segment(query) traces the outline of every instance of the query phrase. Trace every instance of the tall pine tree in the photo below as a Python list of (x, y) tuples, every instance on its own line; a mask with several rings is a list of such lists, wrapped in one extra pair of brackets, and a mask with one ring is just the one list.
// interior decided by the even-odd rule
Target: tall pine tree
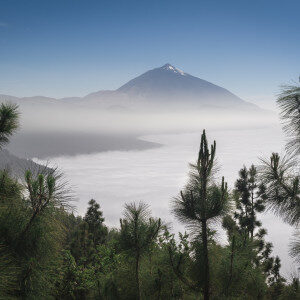
[(173, 210), (178, 219), (184, 223), (189, 225), (197, 231), (197, 235), (201, 238), (202, 246), (204, 281), (204, 286), (203, 290), (204, 298), (206, 300), (210, 299), (210, 270), (209, 265), (208, 238), (209, 230), (208, 226), (210, 222), (218, 221), (223, 216), (228, 213), (230, 207), (227, 189), (227, 185), (222, 177), (222, 182), (220, 186), (215, 183), (213, 178), (214, 172), (215, 160), (216, 142), (209, 148), (205, 131), (204, 129), (201, 139), (200, 148), (198, 155), (197, 163), (191, 165), (190, 179), (184, 190), (180, 192), (180, 197), (175, 198)]

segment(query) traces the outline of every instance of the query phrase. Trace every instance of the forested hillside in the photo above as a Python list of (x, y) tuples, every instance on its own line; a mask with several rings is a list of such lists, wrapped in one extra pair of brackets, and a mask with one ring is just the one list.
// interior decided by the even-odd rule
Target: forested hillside
[[(186, 226), (186, 232), (173, 233), (170, 224), (164, 223), (164, 216), (152, 216), (150, 206), (143, 202), (126, 203), (118, 228), (109, 228), (105, 223), (105, 215), (100, 206), (102, 199), (90, 200), (85, 216), (75, 216), (73, 212), (73, 196), (62, 176), (54, 170), (37, 172), (29, 169), (19, 176), (13, 176), (4, 170), (0, 170), (0, 299), (300, 299), (299, 280), (297, 274), (291, 274), (290, 278), (284, 278), (280, 272), (280, 258), (272, 254), (272, 244), (266, 241), (267, 233), (258, 215), (268, 208), (297, 229), (300, 219), (300, 186), (297, 170), (299, 166), (295, 158), (299, 151), (300, 127), (300, 114), (299, 109), (300, 87), (287, 87), (277, 101), (281, 107), (286, 131), (290, 138), (288, 149), (290, 154), (283, 158), (274, 153), (259, 166), (242, 166), (232, 190), (227, 187), (226, 179), (216, 180), (217, 143), (209, 141), (206, 131), (202, 133), (198, 155), (190, 166), (189, 178), (183, 190), (174, 192), (172, 211), (178, 221)], [(0, 146), (2, 150), (19, 126), (19, 113), (17, 105), (0, 104)], [(291, 240), (291, 255), (299, 262), (300, 242), (296, 231), (296, 239)], [(227, 244), (221, 244), (217, 236), (218, 225), (223, 226), (227, 236)]]

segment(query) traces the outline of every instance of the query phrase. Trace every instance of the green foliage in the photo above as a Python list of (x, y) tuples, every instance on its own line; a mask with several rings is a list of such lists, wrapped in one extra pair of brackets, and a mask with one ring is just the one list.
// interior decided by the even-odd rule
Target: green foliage
[[(299, 155), (300, 143), (300, 87), (295, 86), (283, 86), (282, 91), (277, 100), (277, 102), (281, 110), (281, 117), (284, 123), (284, 129), (290, 141), (286, 145), (288, 156), (280, 157), (277, 153), (273, 153), (269, 161), (264, 159), (261, 169), (262, 194), (271, 210), (275, 213), (283, 218), (283, 220), (298, 229), (300, 218), (300, 197), (299, 172), (298, 168), (299, 164), (297, 157)], [(295, 259), (299, 263), (299, 243), (298, 234), (296, 230), (295, 238), (292, 242), (290, 248), (290, 253)]]
[(93, 242), (95, 247), (100, 244), (103, 244), (105, 240), (107, 233), (107, 229), (103, 224), (104, 220), (102, 211), (100, 209), (100, 205), (93, 199), (92, 199), (88, 202), (89, 206), (86, 214), (83, 220), (87, 223), (89, 232), (92, 236)]
[(157, 220), (150, 217), (150, 212), (148, 206), (141, 202), (137, 205), (135, 203), (125, 204), (124, 219), (120, 220), (121, 229), (120, 234), (120, 243), (122, 249), (128, 252), (129, 256), (133, 256), (135, 260), (135, 277), (137, 293), (137, 299), (141, 299), (140, 276), (140, 261), (145, 252), (149, 249), (152, 243), (154, 243), (161, 229), (161, 220), (159, 219)]
[[(249, 170), (242, 168), (234, 194), (236, 210), (232, 217), (231, 197), (223, 178), (221, 184), (217, 184), (214, 179), (216, 143), (209, 148), (204, 130), (196, 164), (192, 165), (189, 180), (183, 191), (174, 201), (174, 212), (180, 221), (188, 225), (189, 233), (179, 233), (177, 239), (160, 220), (152, 217), (148, 205), (141, 202), (125, 204), (124, 216), (120, 221), (120, 228), (109, 229), (104, 223), (104, 218), (99, 204), (92, 199), (83, 218), (69, 212), (71, 195), (60, 175), (54, 169), (28, 170), (23, 180), (11, 178), (7, 172), (0, 170), (0, 299), (139, 299), (300, 299), (299, 279), (295, 278), (287, 284), (280, 274), (280, 258), (271, 256), (272, 244), (265, 241), (266, 232), (260, 225), (256, 214), (264, 209), (265, 202), (292, 224), (298, 224), (299, 216), (299, 183), (297, 177), (290, 176), (290, 169), (294, 164), (282, 162), (278, 155), (273, 155), (270, 163), (266, 163), (262, 175), (262, 185), (257, 184), (256, 169), (252, 166)], [(17, 128), (18, 117), (17, 107), (12, 105), (0, 105), (0, 148)], [(224, 245), (218, 244), (213, 226), (220, 219), (228, 237), (228, 243)], [(294, 257), (299, 257), (299, 242), (296, 236), (291, 252)]]
[(267, 288), (265, 281), (265, 277), (260, 267), (253, 264), (253, 262), (256, 258), (256, 253), (253, 246), (250, 241), (245, 244), (244, 237), (241, 235), (237, 234), (232, 237), (228, 246), (223, 249), (221, 260), (219, 264), (218, 263), (216, 278), (218, 278), (218, 282), (220, 287), (216, 292), (219, 299), (255, 299), (262, 298), (262, 295), (266, 292)]
[(79, 276), (76, 263), (74, 258), (71, 254), (70, 251), (64, 251), (60, 260), (60, 265), (58, 269), (58, 275), (56, 287), (56, 293), (58, 298), (63, 299), (74, 299), (75, 297), (75, 292), (77, 288), (78, 284), (78, 278)]
[(220, 187), (213, 180), (214, 171), (213, 173), (216, 143), (211, 146), (211, 152), (209, 152), (206, 137), (204, 130), (202, 137), (198, 159), (195, 165), (191, 164), (190, 179), (184, 190), (180, 193), (180, 197), (175, 198), (173, 209), (175, 216), (182, 222), (192, 226), (201, 224), (208, 221), (218, 221), (224, 215), (230, 211), (230, 202), (228, 197), (227, 186), (223, 177)]
[(222, 177), (222, 182), (220, 186), (216, 185), (213, 179), (214, 171), (213, 169), (215, 165), (214, 163), (216, 147), (215, 141), (209, 150), (205, 132), (204, 130), (201, 139), (200, 148), (196, 165), (191, 164), (191, 169), (189, 181), (184, 190), (180, 192), (180, 197), (175, 198), (173, 207), (173, 211), (176, 217), (182, 222), (188, 225), (193, 232), (200, 237), (201, 242), (197, 248), (197, 262), (202, 261), (204, 287), (203, 285), (204, 299), (209, 299), (211, 293), (210, 288), (209, 260), (208, 247), (208, 222), (215, 222), (230, 211), (230, 203), (227, 190), (227, 185)]
[(286, 158), (287, 157), (281, 158), (277, 153), (273, 153), (269, 162), (264, 160), (261, 169), (261, 180), (263, 187), (262, 194), (266, 202), (268, 207), (278, 215), (282, 217), (284, 221), (292, 225), (296, 225), (299, 224), (300, 218), (300, 192), (299, 177), (294, 175), (295, 160)]
[(281, 111), (281, 117), (284, 123), (284, 129), (289, 138), (289, 143), (288, 141), (287, 148), (290, 153), (299, 154), (300, 144), (300, 109), (299, 111), (300, 103), (300, 87), (295, 85), (293, 86), (283, 86), (281, 93), (277, 99), (277, 103)]
[(249, 170), (245, 167), (239, 171), (239, 178), (236, 182), (235, 186), (236, 188), (234, 192), (235, 199), (236, 205), (236, 211), (234, 215), (236, 220), (238, 220), (241, 230), (244, 231), (245, 238), (251, 236), (252, 239), (256, 228), (261, 226), (261, 222), (257, 220), (257, 213), (263, 212), (265, 208), (263, 197), (260, 198), (262, 186), (258, 190), (257, 171), (253, 164)]
[[(205, 281), (204, 267), (205, 261), (202, 233), (201, 229), (196, 235), (192, 230), (192, 235), (180, 234), (177, 240), (160, 221), (151, 217), (147, 204), (127, 204), (120, 229), (108, 230), (104, 224), (103, 216), (95, 202), (91, 203), (84, 218), (76, 217), (65, 210), (49, 204), (34, 220), (27, 233), (26, 240), (19, 241), (18, 237), (23, 231), (31, 217), (34, 209), (28, 192), (23, 192), (25, 188), (3, 172), (0, 182), (2, 187), (0, 217), (0, 280), (0, 298), (59, 299), (197, 299), (202, 297)], [(228, 245), (220, 246), (215, 239), (215, 231), (207, 227), (207, 244), (210, 273), (210, 296), (214, 299), (286, 299), (283, 295), (297, 299), (300, 293), (296, 283), (287, 285), (279, 274), (280, 261), (270, 257), (271, 246), (262, 239), (267, 233), (261, 228), (252, 238), (245, 239), (240, 228), (240, 224), (235, 222), (233, 218), (228, 215), (222, 220), (228, 234)], [(39, 186), (36, 194), (49, 196), (46, 177), (37, 176)], [(105, 235), (95, 247), (94, 242), (105, 227)], [(137, 275), (141, 293), (137, 293)], [(86, 218), (91, 215), (97, 218)], [(96, 229), (95, 224), (101, 228)]]
[(8, 104), (2, 103), (0, 105), (0, 149), (9, 141), (9, 137), (18, 129), (19, 125), (19, 117), (18, 106), (14, 104), (6, 103)]
[(137, 204), (135, 203), (125, 204), (124, 218), (120, 220), (121, 229), (120, 233), (120, 237), (121, 247), (125, 250), (136, 252), (141, 256), (156, 239), (161, 228), (161, 220), (150, 217), (150, 213), (148, 205), (141, 202)]
[(52, 203), (52, 197), (55, 193), (55, 184), (52, 178), (47, 180), (41, 175), (37, 176), (36, 180), (31, 179), (30, 172), (26, 173), (27, 186), (25, 187), (9, 177), (4, 171), (0, 175), (0, 184), (1, 188), (0, 197), (0, 229), (1, 261), (7, 259), (6, 270), (15, 270), (17, 282), (9, 292), (9, 296), (15, 296), (27, 298), (34, 297), (48, 297), (54, 284), (55, 272), (55, 263), (61, 249), (64, 236), (64, 229), (61, 222), (62, 214), (62, 208), (55, 207)]
[(17, 181), (10, 178), (6, 171), (0, 171), (0, 271), (0, 298), (8, 298), (18, 290), (18, 277), (21, 271), (20, 267), (20, 263), (10, 246), (14, 242), (14, 238), (17, 234), (19, 227), (19, 219), (21, 215), (23, 217), (21, 192), (22, 190), (21, 186)]

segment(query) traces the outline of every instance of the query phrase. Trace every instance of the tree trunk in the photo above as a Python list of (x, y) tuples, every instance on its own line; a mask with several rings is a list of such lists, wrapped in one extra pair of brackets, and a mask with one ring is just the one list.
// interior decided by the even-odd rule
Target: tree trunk
[(140, 290), (139, 272), (139, 265), (140, 257), (139, 253), (137, 253), (136, 258), (136, 265), (135, 270), (137, 291), (137, 299), (139, 300), (141, 299)]
[(26, 235), (30, 228), (35, 218), (38, 214), (38, 212), (39, 211), (35, 210), (30, 219), (25, 228), (18, 237), (18, 241), (17, 244), (19, 244), (23, 239)]
[(209, 272), (209, 265), (208, 250), (207, 231), (207, 226), (206, 221), (202, 221), (202, 237), (204, 260), (204, 300), (209, 300), (210, 296), (210, 291)]
[(100, 284), (99, 280), (97, 280), (97, 284), (98, 292), (99, 300), (102, 299), (101, 288), (100, 289)]
[(231, 253), (230, 262), (230, 271), (228, 284), (226, 290), (226, 296), (228, 296), (229, 289), (231, 284), (233, 273), (233, 267), (234, 253), (235, 241), (235, 237), (233, 234), (232, 241)]
[(152, 259), (151, 250), (149, 256), (150, 270), (150, 275), (152, 276), (153, 273), (152, 268)]
[(162, 282), (161, 284), (162, 272), (161, 274), (160, 269), (158, 269), (158, 295), (157, 300), (160, 300), (161, 298), (161, 290)]
[(251, 240), (253, 240), (254, 223), (254, 199), (253, 190), (251, 193)]

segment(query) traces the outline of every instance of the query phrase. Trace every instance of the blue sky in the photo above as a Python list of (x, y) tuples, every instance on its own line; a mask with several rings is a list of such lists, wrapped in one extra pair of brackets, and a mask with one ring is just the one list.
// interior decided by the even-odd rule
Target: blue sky
[(300, 31), (300, 1), (229, 1), (149, 0), (145, 1), (117, 0), (84, 1), (80, 0), (0, 0), (0, 94), (23, 96), (42, 95), (55, 97), (74, 96), (82, 96), (101, 89), (115, 89), (127, 81), (149, 69), (160, 66), (168, 62), (189, 73), (227, 88), (246, 100), (264, 103), (272, 102), (280, 84), (297, 80), (300, 71), (299, 67)]

